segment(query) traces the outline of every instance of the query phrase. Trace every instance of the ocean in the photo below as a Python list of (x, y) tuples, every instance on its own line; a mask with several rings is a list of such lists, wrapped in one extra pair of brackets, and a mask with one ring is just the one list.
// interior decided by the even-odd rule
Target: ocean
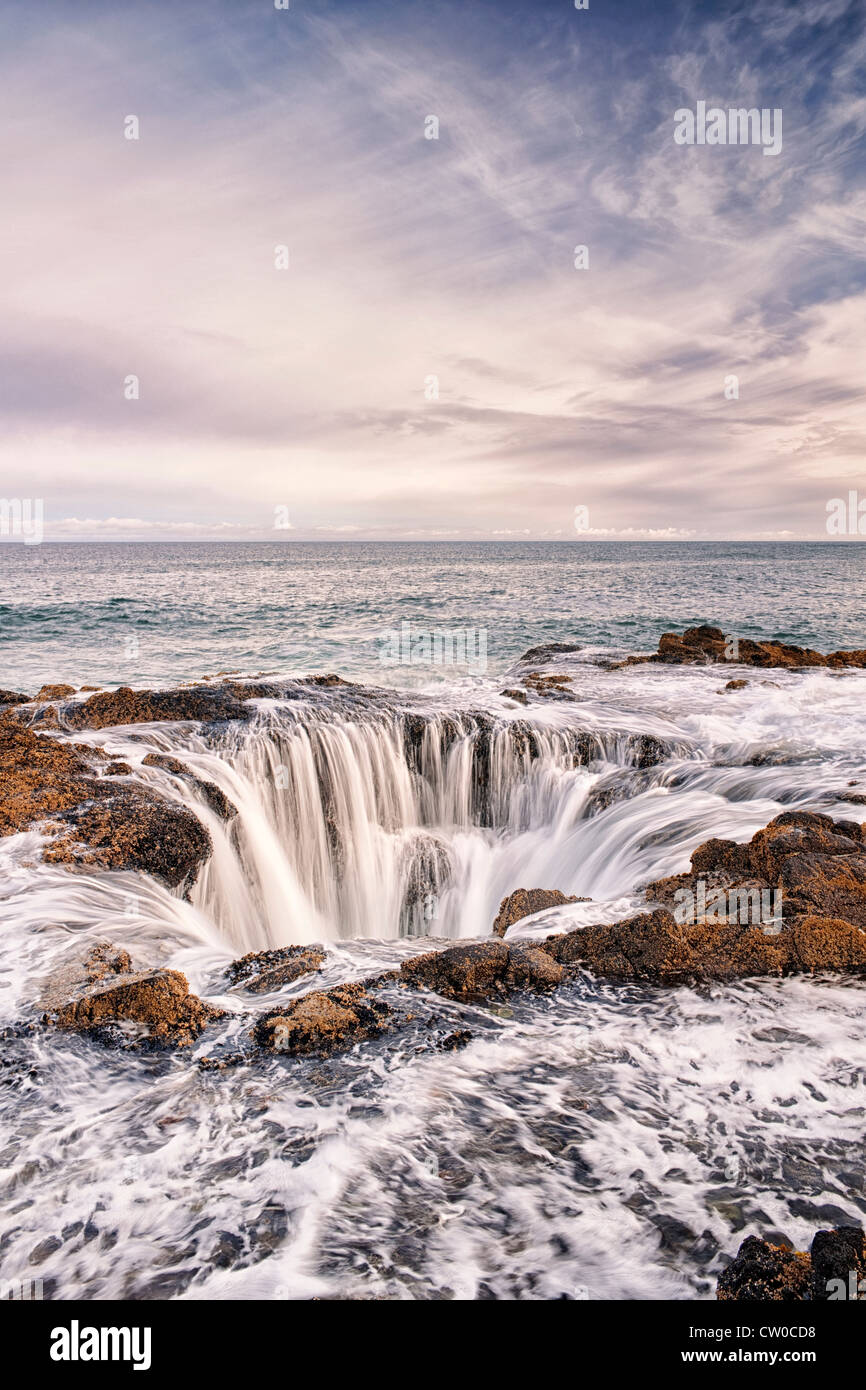
[[(4, 1046), (1, 1282), (39, 1276), (50, 1298), (712, 1299), (718, 1273), (747, 1234), (779, 1233), (805, 1249), (816, 1229), (866, 1217), (864, 980), (830, 975), (676, 987), (613, 983), (582, 971), (551, 996), (517, 994), (498, 1004), (429, 1000), (411, 1029), (321, 1060), (263, 1056), (215, 1072), (197, 1063), (247, 1050), (255, 1015), (311, 988), (310, 977), (259, 997), (232, 986), (226, 967), (245, 952), (319, 941), (326, 958), (315, 989), (364, 978), (437, 943), (488, 937), (501, 899), (516, 888), (553, 888), (588, 900), (550, 909), (511, 928), (509, 942), (618, 920), (643, 909), (647, 882), (687, 869), (692, 850), (713, 835), (744, 841), (781, 811), (809, 807), (846, 820), (866, 820), (866, 806), (840, 800), (850, 787), (866, 794), (866, 670), (641, 665), (611, 669), (611, 658), (654, 648), (662, 631), (708, 620), (739, 637), (774, 637), (823, 649), (864, 646), (864, 545), (314, 544), (2, 546), (3, 686), (32, 693), (43, 683), (166, 685), (233, 669), (295, 677), (331, 671), (362, 686), (292, 684), (285, 698), (261, 698), (246, 725), (149, 724), (51, 734), (108, 750), (141, 783), (192, 810), (209, 830), (214, 850), (187, 897), (147, 874), (42, 863), (38, 829), (0, 838), (0, 1017)], [(226, 1015), (182, 1054), (139, 1053), (41, 1027), (41, 992), (56, 970), (102, 940), (129, 950), (135, 966), (175, 968)], [(485, 632), (485, 662), (382, 661), (404, 622), (416, 633)], [(521, 704), (506, 693), (527, 676), (524, 649), (547, 641), (577, 647), (554, 657), (568, 689)], [(144, 757), (164, 753), (228, 796), (238, 814), (225, 823), (190, 781)], [(463, 1050), (442, 1052), (423, 1040), (428, 1028), (472, 1033)], [(486, 775), (479, 789), (475, 751), (484, 746)], [(406, 727), (424, 730), (407, 754)]]
[(489, 673), (499, 674), (528, 646), (553, 639), (630, 651), (654, 648), (662, 631), (713, 621), (746, 637), (770, 637), (827, 650), (862, 643), (866, 543), (615, 543), (582, 541), (565, 543), (169, 543), (0, 545), (0, 651), (6, 688), (49, 682), (135, 684), (193, 679), (224, 669), (324, 672), (393, 685), (472, 672), (386, 666), (380, 659), (384, 635), (408, 622), (422, 629), (484, 629)]

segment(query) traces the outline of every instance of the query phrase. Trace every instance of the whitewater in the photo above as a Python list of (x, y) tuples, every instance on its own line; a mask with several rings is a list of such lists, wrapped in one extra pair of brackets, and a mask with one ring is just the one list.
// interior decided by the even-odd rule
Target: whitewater
[[(402, 689), (288, 683), (284, 698), (259, 700), (248, 724), (158, 724), (57, 735), (95, 744), (131, 766), (131, 777), (192, 808), (209, 829), (215, 849), (187, 897), (140, 873), (70, 871), (40, 863), (35, 831), (2, 839), (0, 1015), (4, 1029), (2, 1281), (40, 1277), (54, 1298), (710, 1298), (722, 1257), (752, 1231), (808, 1242), (814, 1227), (864, 1219), (862, 1135), (866, 1076), (862, 981), (817, 977), (674, 989), (613, 985), (583, 974), (554, 996), (484, 1006), (435, 1001), (442, 1022), (473, 1033), (464, 1051), (432, 1054), (411, 1035), (375, 1041), (333, 1060), (271, 1058), (214, 1073), (195, 1064), (240, 1043), (255, 1012), (310, 988), (309, 978), (254, 1001), (229, 985), (225, 967), (245, 951), (320, 941), (327, 955), (317, 989), (390, 968), (419, 950), (419, 941), (488, 937), (501, 898), (518, 887), (550, 887), (591, 900), (549, 910), (510, 928), (509, 941), (616, 919), (640, 909), (646, 882), (686, 868), (691, 850), (712, 835), (744, 840), (782, 810), (804, 807), (861, 820), (865, 809), (837, 799), (850, 786), (866, 791), (866, 673), (651, 667), (607, 670), (613, 651), (596, 645), (556, 659), (569, 693), (523, 706), (501, 692), (526, 670)], [(182, 969), (194, 991), (228, 1011), (184, 1056), (118, 1053), (37, 1027), (40, 990), (61, 961), (104, 939), (130, 950), (134, 963)], [(187, 780), (142, 762), (153, 751), (169, 753), (226, 794), (239, 814), (224, 822)], [(727, 678), (748, 678), (746, 690), (724, 692)]]

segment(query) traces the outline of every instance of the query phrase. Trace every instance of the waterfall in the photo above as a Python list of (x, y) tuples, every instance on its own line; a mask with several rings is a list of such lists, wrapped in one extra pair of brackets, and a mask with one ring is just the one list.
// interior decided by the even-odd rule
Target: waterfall
[[(179, 757), (198, 779), (215, 783), (237, 809), (237, 816), (224, 822), (192, 783), (161, 768), (139, 766), (135, 773), (193, 808), (210, 831), (214, 848), (192, 891), (193, 904), (234, 948), (249, 950), (313, 941), (419, 935), (454, 937), (486, 935), (502, 896), (519, 886), (556, 887), (567, 893), (590, 894), (602, 867), (586, 872), (592, 857), (575, 853), (574, 831), (593, 811), (588, 796), (600, 777), (614, 769), (639, 768), (668, 752), (653, 735), (561, 727), (478, 712), (421, 714), (397, 709), (344, 709), (338, 700), (310, 704), (266, 702), (250, 725), (230, 725), (217, 734), (150, 725), (146, 744)], [(130, 744), (117, 743), (113, 750), (130, 757)]]

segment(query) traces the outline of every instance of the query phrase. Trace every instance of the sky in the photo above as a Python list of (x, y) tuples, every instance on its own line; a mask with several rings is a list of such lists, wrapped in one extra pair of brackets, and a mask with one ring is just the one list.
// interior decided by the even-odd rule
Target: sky
[[(827, 539), (827, 503), (854, 490), (866, 501), (864, 350), (866, 315), (866, 7), (858, 0), (693, 4), (595, 0), (579, 11), (572, 1), (295, 0), (283, 11), (272, 0), (0, 3), (0, 141), (5, 213), (0, 230), (0, 484), (5, 498), (42, 498), (47, 539), (561, 539)], [(782, 148), (676, 143), (676, 111), (706, 106), (781, 110)]]

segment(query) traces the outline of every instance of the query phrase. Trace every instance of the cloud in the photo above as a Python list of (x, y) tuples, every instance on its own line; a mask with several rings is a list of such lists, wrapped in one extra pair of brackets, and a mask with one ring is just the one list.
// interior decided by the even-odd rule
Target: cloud
[[(841, 0), (805, 7), (760, 2), (725, 18), (629, 4), (628, 25), (601, 9), (578, 13), (547, 2), (518, 13), (500, 5), (335, 5), (313, 13), (221, 4), (135, 7), (112, 17), (87, 0), (7, 17), (0, 77), (16, 119), (0, 129), (9, 217), (0, 353), (4, 491), (43, 495), (58, 535), (268, 536), (276, 506), (289, 508), (294, 536), (568, 535), (575, 504), (589, 505), (599, 535), (823, 535), (824, 501), (861, 470), (866, 421), (860, 366), (866, 293), (862, 10)], [(672, 138), (674, 109), (697, 100), (784, 108), (784, 152), (771, 161), (752, 148), (676, 147)], [(141, 140), (123, 139), (123, 117), (140, 116)], [(589, 270), (574, 269), (575, 245), (590, 247)], [(289, 246), (289, 270), (274, 267), (275, 246)], [(439, 140), (423, 138), (427, 115), (439, 117)], [(130, 373), (139, 379), (137, 400), (123, 394)], [(739, 396), (725, 398), (729, 375), (738, 377)]]

